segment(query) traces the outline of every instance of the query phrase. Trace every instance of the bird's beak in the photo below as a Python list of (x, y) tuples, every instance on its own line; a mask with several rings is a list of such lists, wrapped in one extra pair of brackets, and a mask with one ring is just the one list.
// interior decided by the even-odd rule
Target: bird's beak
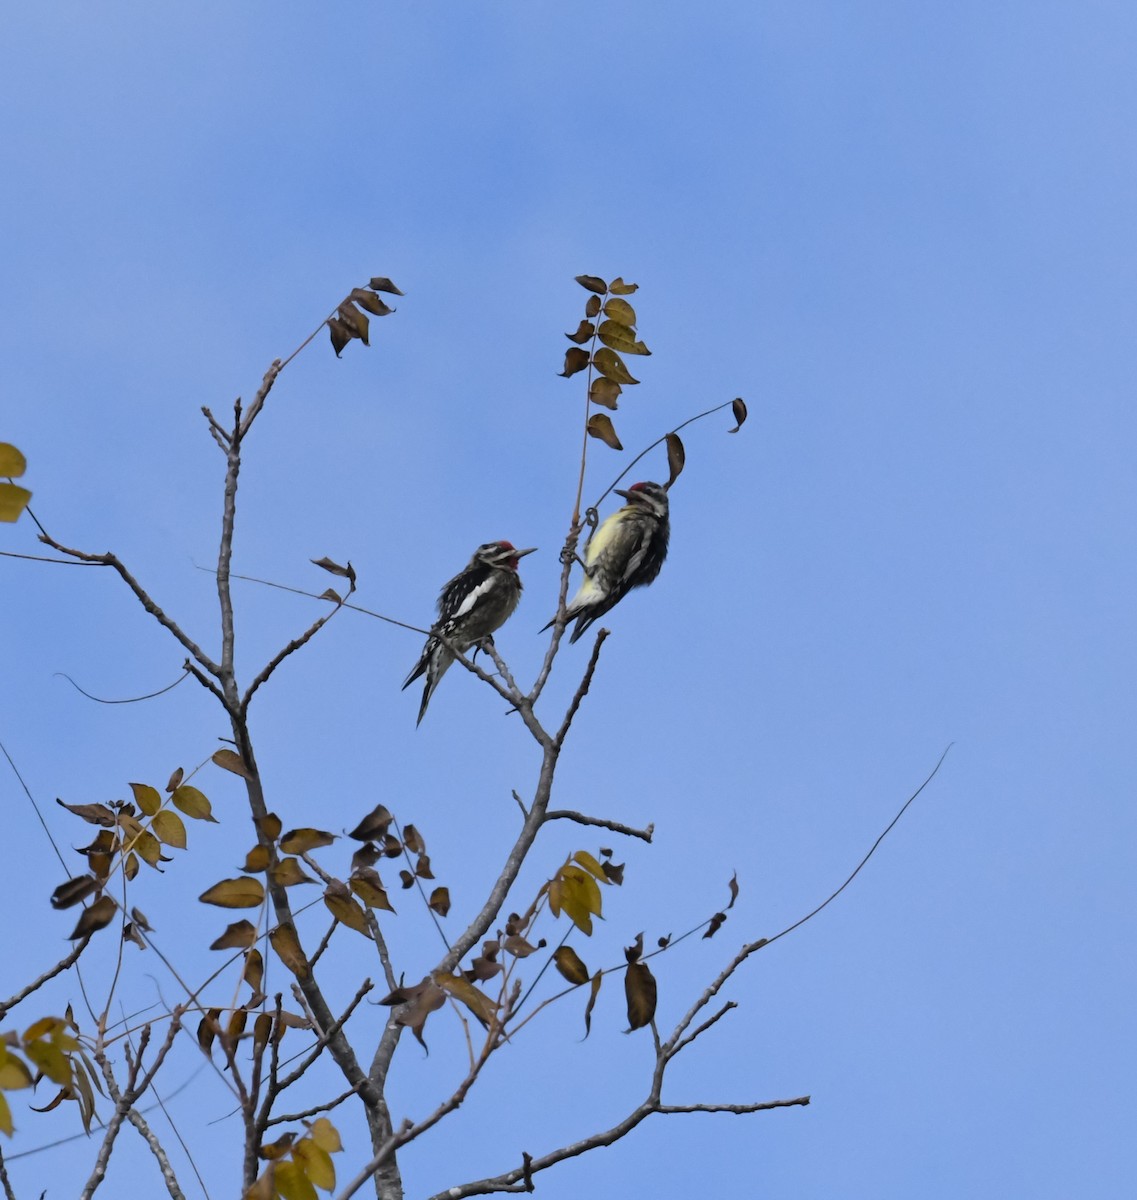
[(621, 489), (614, 489), (614, 494), (629, 500), (633, 499), (630, 491)]
[(522, 549), (513, 551), (513, 557), (518, 558), (523, 557), (536, 551), (537, 547)]

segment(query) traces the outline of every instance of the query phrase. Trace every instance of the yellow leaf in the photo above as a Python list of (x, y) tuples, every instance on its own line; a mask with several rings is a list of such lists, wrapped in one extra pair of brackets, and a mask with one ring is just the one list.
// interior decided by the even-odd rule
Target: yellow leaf
[(483, 1025), (489, 1025), (496, 1013), (496, 1005), (487, 995), (475, 987), (463, 976), (456, 976), (444, 973), (437, 973), (432, 976), (433, 981), (447, 993), (467, 1007)]
[(186, 831), (183, 821), (174, 813), (166, 809), (154, 815), (151, 825), (153, 831), (164, 844), (182, 849), (186, 848)]
[(4, 1096), (0, 1093), (0, 1131), (11, 1137), (14, 1132), (14, 1125), (12, 1120), (10, 1108)]
[(11, 523), (17, 520), (31, 499), (32, 493), (28, 490), (18, 485), (0, 481), (0, 521)]
[(4, 1057), (0, 1059), (0, 1090), (16, 1090), (32, 1086), (33, 1077), (31, 1072), (23, 1061), (7, 1051), (2, 1051)]
[(260, 905), (264, 899), (264, 887), (258, 880), (248, 877), (239, 877), (221, 881), (205, 891), (199, 898), (202, 902), (228, 908), (248, 908)]
[(587, 851), (578, 851), (573, 856), (573, 860), (578, 863), (594, 876), (599, 881), (607, 884), (608, 880), (599, 861)]
[(314, 1186), (305, 1173), (303, 1164), (293, 1160), (276, 1163), (275, 1182), (277, 1193), (284, 1200), (318, 1200)]
[(23, 475), (26, 469), (26, 460), (23, 454), (13, 445), (0, 442), (0, 476), (10, 477), (14, 478)]
[(213, 821), (211, 804), (201, 791), (189, 785), (181, 785), (174, 790), (171, 797), (172, 802), (177, 808), (188, 816), (194, 819)]
[(335, 1186), (335, 1168), (327, 1151), (318, 1146), (311, 1137), (299, 1139), (293, 1149), (293, 1159), (303, 1165), (309, 1180), (317, 1187), (330, 1192)]
[(594, 366), (603, 376), (623, 385), (633, 385), (639, 382), (632, 376), (619, 356), (614, 350), (608, 347), (602, 347), (593, 357)]
[(157, 790), (151, 786), (132, 782), (130, 786), (139, 809), (147, 816), (153, 817), (161, 808), (161, 797)]
[(310, 1127), (310, 1134), (314, 1142), (328, 1153), (334, 1153), (342, 1150), (342, 1143), (337, 1128), (325, 1117), (321, 1117)]
[(610, 298), (603, 306), (604, 315), (626, 326), (634, 327), (638, 321), (634, 308), (626, 301), (618, 298)]
[(133, 844), (134, 849), (142, 860), (152, 867), (157, 867), (161, 857), (161, 846), (157, 838), (147, 831), (143, 830), (137, 834)]

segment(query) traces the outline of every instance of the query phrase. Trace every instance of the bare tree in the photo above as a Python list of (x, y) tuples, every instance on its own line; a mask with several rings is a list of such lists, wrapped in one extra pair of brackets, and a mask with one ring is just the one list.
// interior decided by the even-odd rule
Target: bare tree
[[(533, 741), (539, 763), (526, 795), (514, 794), (522, 822), (484, 897), (470, 908), (456, 938), (440, 933), (443, 948), (434, 962), (397, 963), (388, 945), (392, 869), (435, 922), (450, 911), (449, 889), (435, 885), (424, 833), (381, 804), (364, 814), (350, 835), (357, 847), (345, 862), (333, 833), (315, 826), (284, 830), (261, 774), (249, 720), (251, 702), (287, 659), (305, 649), (343, 609), (355, 609), (356, 571), (326, 558), (315, 563), (335, 580), (318, 598), (327, 609), (245, 679), (236, 668), (233, 572), (242, 453), (283, 369), (326, 327), (337, 355), (354, 339), (369, 342), (369, 319), (392, 312), (384, 297), (403, 293), (379, 276), (352, 292), (295, 352), (270, 366), (250, 404), (237, 403), (226, 420), (201, 410), (225, 465), (216, 576), (219, 650), (207, 652), (117, 555), (69, 546), (38, 524), (41, 541), (63, 561), (107, 568), (181, 648), (185, 673), (210, 694), (228, 723), (229, 743), (206, 760), (242, 781), (254, 838), (239, 876), (212, 882), (199, 897), (208, 906), (250, 911), (214, 938), (213, 949), (231, 951), (222, 967), (199, 982), (183, 978), (131, 900), (131, 881), (189, 843), (186, 822), (214, 820), (212, 804), (189, 775), (178, 769), (163, 788), (133, 783), (131, 800), (63, 806), (94, 829), (83, 875), (66, 879), (51, 896), (56, 909), (84, 905), (72, 934), (74, 949), (0, 1004), (0, 1020), (59, 976), (71, 975), (95, 952), (113, 959), (103, 996), (87, 998), (90, 1022), (80, 1022), (72, 1006), (9, 1035), (0, 1063), (0, 1130), (11, 1135), (12, 1117), (5, 1096), (42, 1079), (58, 1087), (52, 1106), (73, 1102), (95, 1149), (83, 1200), (99, 1189), (127, 1123), (143, 1138), (170, 1197), (185, 1196), (168, 1151), (146, 1116), (157, 1078), (179, 1039), (189, 1040), (230, 1091), (241, 1128), (241, 1194), (256, 1200), (327, 1193), (343, 1199), (369, 1190), (382, 1200), (403, 1196), (398, 1153), (459, 1109), (498, 1050), (519, 1038), (539, 1012), (578, 991), (587, 998), (583, 1016), (586, 1035), (599, 992), (608, 976), (622, 976), (629, 1030), (645, 1030), (655, 1051), (641, 1100), (610, 1128), (509, 1162), (495, 1176), (456, 1182), (434, 1199), (534, 1190), (536, 1177), (565, 1160), (617, 1142), (649, 1116), (700, 1113), (752, 1114), (810, 1103), (808, 1095), (727, 1103), (664, 1098), (669, 1066), (737, 1007), (721, 993), (743, 962), (823, 909), (861, 869), (876, 845), (832, 896), (787, 930), (745, 943), (695, 997), (672, 1029), (656, 1025), (656, 982), (649, 962), (693, 936), (711, 937), (723, 926), (738, 890), (732, 878), (724, 907), (682, 934), (645, 949), (642, 933), (624, 952), (624, 961), (590, 970), (568, 937), (590, 935), (608, 890), (623, 883), (623, 870), (609, 849), (575, 851), (530, 895), (519, 895), (518, 880), (543, 828), (556, 821), (650, 843), (653, 827), (635, 828), (604, 814), (553, 806), (559, 763), (599, 669), (607, 629), (597, 630), (586, 665), (563, 712), (540, 702), (562, 646), (571, 575), (603, 501), (623, 475), (590, 507), (582, 507), (590, 440), (620, 448), (610, 416), (622, 388), (636, 384), (622, 357), (649, 353), (637, 334), (631, 283), (580, 276), (589, 298), (564, 362), (564, 377), (586, 372), (580, 473), (563, 546), (557, 612), (543, 661), (533, 682), (524, 687), (489, 637), (467, 646), (449, 637), (453, 627), (418, 628), (506, 703)], [(393, 1116), (387, 1087), (396, 1048), (407, 1030), (424, 1044), (427, 1018), (448, 1006), (464, 1031), (468, 1057), (461, 1080), (430, 1112)], [(115, 1017), (123, 948), (128, 941), (151, 948), (164, 964), (178, 998), (155, 1015)], [(365, 938), (384, 995), (361, 973), (350, 1001), (336, 1005), (323, 972), (331, 956), (355, 954)], [(733, 399), (687, 419), (630, 462), (662, 445), (672, 486), (686, 463), (679, 429), (729, 407), (736, 433), (747, 417), (743, 401)], [(318, 879), (329, 924), (316, 941), (301, 931), (292, 887)], [(364, 1119), (371, 1153), (346, 1166), (332, 1157), (341, 1152), (340, 1124)], [(388, 1007), (389, 1018), (373, 1043), (351, 1022), (368, 997)], [(287, 992), (264, 992), (266, 956), (275, 956), (292, 978)], [(551, 950), (533, 928), (562, 917), (567, 931)], [(218, 980), (230, 982), (230, 1003), (214, 1002)], [(10, 1200), (14, 1192), (0, 1156), (0, 1179)], [(541, 963), (524, 985), (520, 965)], [(313, 1069), (329, 1062), (334, 1075)]]

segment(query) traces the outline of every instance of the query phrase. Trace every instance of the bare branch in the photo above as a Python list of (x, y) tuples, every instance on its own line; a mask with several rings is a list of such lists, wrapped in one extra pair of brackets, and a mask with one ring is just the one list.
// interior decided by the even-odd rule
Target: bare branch
[(675, 1043), (668, 1052), (668, 1058), (673, 1057), (693, 1042), (703, 1033), (710, 1028), (729, 1012), (739, 1006), (733, 1001), (728, 1001), (714, 1014), (696, 1028), (687, 1036)]
[(812, 1098), (807, 1095), (791, 1099), (784, 1099), (746, 1104), (702, 1104), (680, 1105), (659, 1105), (656, 1111), (662, 1114), (715, 1113), (747, 1114), (794, 1106), (808, 1106)]
[(51, 968), (0, 1005), (0, 1022), (4, 1019), (8, 1012), (49, 981), (73, 965), (78, 959), (90, 941), (90, 934), (79, 942), (67, 955)]
[[(319, 618), (303, 633), (297, 638), (292, 640), (275, 655), (257, 675), (247, 689), (241, 703), (242, 712), (247, 712), (252, 697), (259, 687), (264, 684), (287, 657), (301, 648), (314, 637), (324, 625), (344, 607), (344, 600), (339, 600), (330, 611)], [(354, 583), (347, 594), (350, 595), (354, 590)]]
[(619, 834), (640, 839), (651, 844), (654, 832), (654, 823), (650, 824), (644, 829), (637, 829), (613, 820), (588, 816), (572, 810), (551, 810), (546, 813), (546, 820), (551, 821), (560, 819), (569, 820), (582, 825), (600, 827)]
[(230, 435), (217, 421), (208, 407), (202, 405), (201, 410), (207, 420), (210, 431), (223, 453), (228, 454), (230, 446)]
[(185, 1200), (184, 1196), (165, 1150), (161, 1143), (137, 1108), (131, 1107), (126, 1117), (146, 1142), (157, 1162), (171, 1200)]
[(602, 627), (598, 632), (586, 669), (579, 685), (571, 701), (561, 726), (554, 739), (558, 746), (562, 745), (583, 699), (588, 693), (597, 664), (601, 648), (610, 631)]
[(332, 1100), (297, 1113), (271, 1117), (264, 1124), (266, 1128), (281, 1123), (297, 1122), (321, 1113), (330, 1111), (358, 1092), (356, 1088), (350, 1088)]
[(234, 439), (239, 442), (247, 435), (252, 424), (262, 409), (269, 392), (286, 363), (296, 356), (319, 331), (323, 324), (286, 360), (282, 361), (278, 359), (272, 363), (262, 379), (262, 383), (252, 403), (242, 419), (239, 415), (235, 424)]
[(183, 647), (201, 666), (208, 673), (217, 677), (219, 666), (190, 638), (181, 629), (149, 595), (125, 566), (113, 553), (91, 554), (64, 546), (43, 532), (39, 539), (59, 552), (83, 562), (112, 567), (132, 591), (144, 609), (172, 634)]
[(17, 1200), (11, 1185), (2, 1151), (2, 1147), (0, 1147), (0, 1183), (3, 1187), (5, 1200)]

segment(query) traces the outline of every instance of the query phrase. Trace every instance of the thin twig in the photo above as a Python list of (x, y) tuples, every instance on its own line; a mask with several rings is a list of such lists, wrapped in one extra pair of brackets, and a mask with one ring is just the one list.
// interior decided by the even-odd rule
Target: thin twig
[(78, 959), (89, 943), (91, 935), (87, 935), (67, 955), (51, 968), (0, 1005), (0, 1022), (4, 1019), (8, 1012), (49, 981), (72, 966)]
[(563, 721), (554, 739), (558, 747), (563, 744), (580, 705), (589, 690), (603, 643), (610, 634), (609, 629), (601, 628), (598, 632), (586, 669), (579, 685), (573, 696)]
[(783, 1099), (745, 1104), (717, 1104), (659, 1105), (655, 1110), (661, 1114), (716, 1113), (749, 1114), (774, 1109), (797, 1106), (803, 1107), (810, 1105), (811, 1097), (807, 1095), (791, 1099)]
[(265, 1122), (266, 1128), (280, 1123), (299, 1122), (322, 1112), (330, 1111), (357, 1093), (357, 1088), (350, 1088), (332, 1100), (297, 1113), (272, 1117)]
[(154, 692), (139, 696), (122, 699), (107, 699), (98, 697), (84, 690), (67, 674), (63, 672), (55, 672), (55, 676), (64, 678), (84, 697), (101, 704), (109, 705), (130, 704), (155, 698), (170, 691), (186, 679), (190, 674), (189, 670), (184, 669), (182, 674), (172, 683)]
[(550, 821), (562, 819), (569, 820), (582, 825), (600, 827), (619, 834), (640, 839), (651, 844), (654, 832), (654, 823), (649, 824), (645, 829), (638, 829), (613, 820), (588, 816), (572, 810), (551, 810), (546, 813), (546, 820)]
[(4, 1191), (5, 1200), (17, 1200), (9, 1178), (1, 1146), (0, 1148), (0, 1184), (2, 1184)]

